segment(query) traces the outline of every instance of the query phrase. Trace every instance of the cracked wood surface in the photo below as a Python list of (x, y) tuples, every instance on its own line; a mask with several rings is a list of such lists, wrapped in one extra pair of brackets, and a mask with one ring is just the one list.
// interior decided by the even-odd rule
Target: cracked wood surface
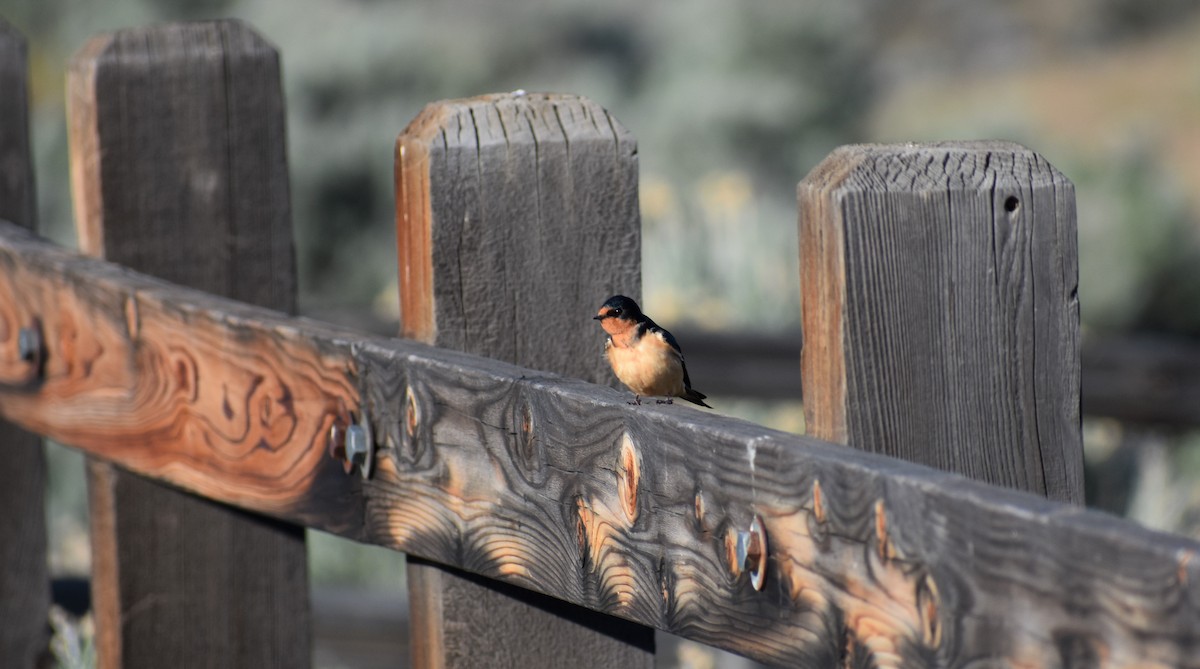
[(1079, 311), (1074, 188), (1070, 181), (1036, 153), (1008, 142), (950, 142), (930, 144), (844, 146), (831, 153), (799, 186), (804, 347), (802, 355), (806, 424), (814, 436), (1082, 505), (1083, 463), (1080, 423)]
[[(774, 663), (810, 666), (1021, 666), (1200, 667), (1200, 545), (1104, 515), (964, 479), (958, 476), (680, 406), (630, 406), (620, 391), (408, 341), (369, 338), (167, 284), (57, 249), (6, 223), (0, 226), (0, 414), (24, 426), (174, 485), (254, 511), (403, 551)], [(326, 451), (329, 426), (365, 401), (380, 449), (373, 480), (346, 475)], [(729, 563), (731, 540), (758, 512), (764, 520), (769, 548), (765, 588), (756, 593)], [(47, 345), (38, 366), (16, 359), (16, 326), (37, 318)]]
[[(434, 345), (592, 381), (606, 380), (611, 374), (600, 353), (603, 335), (589, 316), (610, 295), (618, 292), (640, 297), (640, 221), (638, 209), (636, 144), (628, 132), (596, 103), (576, 96), (516, 93), (430, 103), (397, 139), (396, 160), (398, 262), (402, 289), (401, 328), (405, 335)], [(534, 593), (520, 593), (433, 563), (411, 560), (408, 567), (415, 667), (517, 667), (653, 667), (654, 630)]]

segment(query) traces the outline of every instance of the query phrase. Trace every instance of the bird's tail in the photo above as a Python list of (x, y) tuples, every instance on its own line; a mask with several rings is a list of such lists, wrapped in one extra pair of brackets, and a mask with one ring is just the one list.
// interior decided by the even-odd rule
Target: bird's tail
[(681, 398), (707, 408), (714, 408), (702, 401), (708, 396), (687, 386), (684, 393)]

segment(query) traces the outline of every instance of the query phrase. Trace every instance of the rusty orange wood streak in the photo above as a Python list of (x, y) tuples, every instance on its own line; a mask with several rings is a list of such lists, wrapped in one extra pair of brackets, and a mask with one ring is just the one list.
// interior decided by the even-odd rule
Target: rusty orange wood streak
[[(209, 497), (276, 515), (287, 512), (302, 498), (327, 456), (329, 427), (358, 405), (355, 389), (348, 380), (355, 373), (350, 356), (320, 352), (295, 333), (279, 328), (266, 332), (167, 302), (153, 289), (131, 292), (71, 282), (50, 268), (23, 265), (7, 254), (2, 260), (9, 270), (0, 274), (0, 412), (45, 435)], [(46, 350), (40, 376), (35, 365), (16, 358), (18, 330), (37, 323)]]
[(835, 278), (843, 276), (843, 236), (840, 224), (840, 214), (826, 199), (814, 196), (817, 192), (839, 182), (853, 168), (853, 164), (825, 162), (817, 167), (798, 187), (799, 199), (800, 279), (804, 340), (801, 357), (801, 370), (806, 430), (811, 436), (839, 443), (846, 443), (848, 436), (846, 421), (846, 376), (844, 346), (844, 327), (845, 283)]
[(431, 343), (436, 335), (433, 301), (427, 297), (433, 294), (434, 275), (430, 232), (433, 213), (430, 195), (430, 146), (448, 112), (444, 107), (431, 106), (424, 109), (397, 138), (395, 147), (394, 170), (396, 189), (396, 233), (400, 275), (398, 279), (400, 298), (402, 333), (404, 337)]

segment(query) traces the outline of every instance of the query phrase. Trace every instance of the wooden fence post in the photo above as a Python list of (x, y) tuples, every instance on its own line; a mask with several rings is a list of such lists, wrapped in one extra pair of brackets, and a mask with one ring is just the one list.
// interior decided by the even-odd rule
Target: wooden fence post
[(850, 146), (833, 151), (798, 187), (803, 326), (803, 390), (808, 433), (991, 482), (1078, 504), (1083, 502), (1075, 202), (1072, 183), (1039, 155), (1011, 142), (971, 142), (922, 145)]
[[(284, 112), (277, 51), (239, 21), (133, 28), (93, 39), (73, 58), (69, 79), (72, 182), (79, 239), (84, 251), (183, 285), (285, 311), (294, 311), (296, 289), (286, 159)], [(93, 459), (89, 466), (94, 595), (100, 667), (299, 667), (311, 664), (304, 529), (196, 498)], [(227, 411), (258, 421), (257, 409), (230, 397)]]
[[(602, 107), (578, 97), (513, 94), (439, 103), (428, 106), (398, 138), (395, 152), (402, 334), (431, 343), (596, 382), (610, 379), (601, 354), (602, 336), (591, 317), (605, 298), (617, 292), (640, 297), (640, 222), (637, 199), (637, 159), (634, 139)], [(503, 587), (410, 556), (409, 576), (414, 662), (416, 667), (652, 667), (654, 630), (533, 593)]]
[[(47, 622), (50, 592), (47, 565), (47, 545), (44, 506), (45, 484), (45, 460), (40, 438), (5, 421), (0, 421), (0, 449), (4, 452), (0, 473), (0, 567), (0, 655), (5, 666), (34, 667), (47, 649)], [(0, 91), (4, 92), (0, 97), (0, 218), (31, 229), (36, 227), (35, 196), (29, 138), (27, 87), (27, 52), (24, 38), (0, 17)], [(9, 327), (3, 343), (6, 355), (19, 356), (19, 328)]]

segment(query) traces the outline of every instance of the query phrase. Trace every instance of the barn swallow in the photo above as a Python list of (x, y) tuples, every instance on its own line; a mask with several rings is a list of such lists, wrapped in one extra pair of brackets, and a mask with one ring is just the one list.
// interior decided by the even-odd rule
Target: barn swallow
[(671, 403), (670, 397), (678, 397), (704, 407), (713, 408), (702, 401), (707, 397), (691, 387), (681, 348), (672, 334), (659, 326), (642, 312), (638, 304), (628, 297), (617, 295), (606, 300), (595, 316), (608, 336), (605, 345), (605, 353), (617, 378), (636, 394), (634, 404), (640, 404), (641, 396), (668, 397), (658, 403)]

